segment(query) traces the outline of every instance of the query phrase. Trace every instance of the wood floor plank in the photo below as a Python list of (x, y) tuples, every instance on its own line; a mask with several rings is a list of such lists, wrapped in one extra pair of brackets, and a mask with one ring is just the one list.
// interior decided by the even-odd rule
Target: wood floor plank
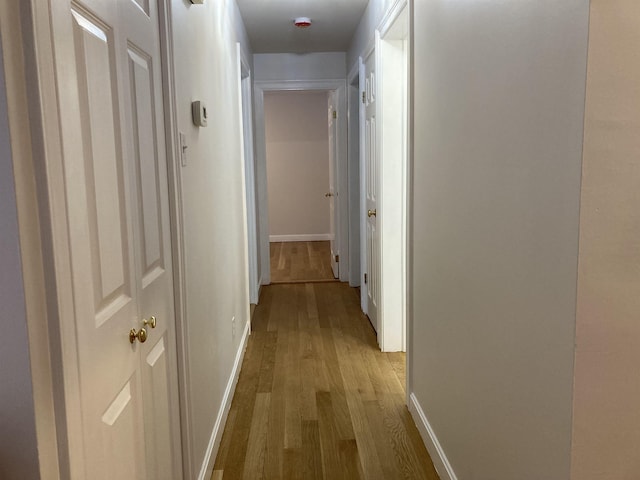
[(248, 440), (247, 451), (243, 473), (243, 480), (259, 480), (262, 476), (265, 460), (265, 456), (266, 442), (268, 434), (268, 426), (270, 399), (271, 393), (257, 393), (256, 397), (253, 415), (251, 425), (251, 434)]
[(284, 451), (283, 480), (304, 480), (302, 469), (302, 448), (286, 448)]
[[(438, 480), (438, 476), (405, 403), (403, 354), (382, 354), (378, 348), (375, 334), (367, 318), (360, 311), (358, 294), (346, 285), (338, 283), (316, 283), (312, 284), (284, 284), (263, 287), (260, 302), (256, 309), (240, 376), (214, 467), (214, 480), (259, 479), (287, 479)], [(309, 267), (314, 265), (314, 246), (306, 246), (303, 253), (309, 256)]]
[(406, 391), (406, 354), (403, 352), (392, 352), (390, 353), (385, 353), (385, 355), (389, 361), (394, 371), (403, 391)]
[[(222, 438), (214, 466), (214, 471), (217, 467), (221, 468), (224, 463), (225, 459), (227, 458), (231, 443), (232, 435), (225, 435), (223, 432), (223, 438)], [(225, 427), (225, 430), (229, 429), (227, 430), (230, 432), (234, 431), (235, 427), (235, 420), (238, 412), (238, 408), (231, 408), (228, 415)]]
[(265, 336), (258, 332), (251, 336), (251, 341), (248, 345), (230, 411), (230, 415), (234, 418), (233, 424), (226, 425), (221, 442), (230, 444), (216, 458), (214, 469), (224, 470), (224, 478), (233, 480), (242, 478), (255, 403), (258, 378), (265, 341)]
[(341, 373), (340, 366), (334, 343), (333, 332), (329, 329), (322, 329), (324, 362), (327, 372), (329, 383), (329, 389), (332, 402), (332, 407), (336, 420), (336, 426), (340, 439), (350, 439), (355, 438), (354, 436), (349, 409), (346, 399), (344, 381)]
[(360, 463), (356, 439), (351, 439), (349, 440), (340, 440), (339, 445), (340, 457), (345, 480), (359, 480), (364, 478)]
[(262, 357), (260, 365), (259, 375), (256, 393), (266, 393), (271, 392), (273, 383), (273, 377), (275, 366), (275, 361), (278, 335), (277, 332), (263, 332), (264, 342), (264, 346), (262, 352)]
[(317, 392), (318, 419), (324, 479), (329, 480), (339, 480), (343, 478), (343, 473), (339, 448), (339, 436), (335, 420), (335, 414), (332, 403), (332, 395), (328, 392)]
[(396, 464), (397, 459), (395, 455), (391, 454), (393, 452), (392, 445), (389, 434), (384, 424), (383, 412), (377, 400), (371, 401), (363, 402), (364, 411), (366, 416), (368, 425), (374, 440), (375, 446), (383, 473), (385, 478), (400, 478), (400, 473)]
[(302, 421), (303, 454), (302, 463), (303, 478), (306, 480), (318, 480), (322, 479), (324, 475), (323, 470), (319, 428), (318, 421)]
[(417, 456), (418, 461), (422, 467), (422, 470), (427, 473), (426, 480), (440, 480), (432, 461), (428, 453), (411, 415), (403, 401), (403, 404), (396, 404), (396, 411), (405, 428), (404, 429), (411, 444)]
[(302, 389), (301, 366), (299, 359), (300, 340), (298, 332), (290, 331), (288, 334), (288, 348), (286, 380), (285, 421), (285, 434), (284, 445), (285, 449), (298, 449), (302, 447), (301, 416), (302, 401), (301, 395)]
[(331, 267), (331, 256), (330, 243), (326, 241), (317, 241), (313, 242), (271, 242), (270, 250), (271, 282), (275, 284), (279, 283), (324, 281), (335, 281)]
[(417, 452), (412, 441), (407, 433), (405, 426), (399, 413), (399, 408), (403, 402), (402, 394), (383, 394), (379, 396), (379, 404), (386, 429), (397, 462), (397, 466), (402, 474), (402, 478), (409, 480), (415, 478), (416, 472), (419, 472), (419, 478), (431, 479), (438, 478), (433, 476), (435, 470), (432, 464), (420, 461), (420, 454), (423, 453), (422, 448)]
[(271, 397), (271, 406), (268, 423), (269, 429), (267, 440), (267, 456), (264, 467), (264, 479), (278, 479), (282, 477), (282, 471), (284, 443), (286, 396), (286, 376), (288, 356), (288, 338), (285, 332), (278, 332), (277, 346)]

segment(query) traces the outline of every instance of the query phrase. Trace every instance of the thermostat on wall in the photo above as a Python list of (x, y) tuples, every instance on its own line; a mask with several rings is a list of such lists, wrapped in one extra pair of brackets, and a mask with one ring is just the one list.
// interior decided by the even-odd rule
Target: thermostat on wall
[(207, 109), (205, 104), (201, 101), (193, 101), (192, 104), (192, 113), (193, 121), (194, 125), (201, 127), (207, 127)]

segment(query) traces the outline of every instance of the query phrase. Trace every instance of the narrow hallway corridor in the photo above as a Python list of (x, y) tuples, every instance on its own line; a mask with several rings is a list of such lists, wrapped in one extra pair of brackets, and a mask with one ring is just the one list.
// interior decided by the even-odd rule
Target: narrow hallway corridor
[(405, 359), (402, 353), (384, 354), (379, 351), (373, 329), (360, 310), (356, 290), (338, 282), (330, 283), (275, 285), (264, 287), (261, 302), (257, 307), (239, 381), (215, 464), (212, 480), (245, 479), (385, 479), (416, 479), (437, 480), (438, 476), (405, 404)]

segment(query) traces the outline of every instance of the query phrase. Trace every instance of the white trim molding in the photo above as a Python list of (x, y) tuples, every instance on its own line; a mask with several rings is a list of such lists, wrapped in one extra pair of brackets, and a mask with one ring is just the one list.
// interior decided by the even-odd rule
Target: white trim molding
[(408, 7), (408, 0), (395, 0), (395, 2), (390, 6), (381, 20), (377, 28), (383, 38), (400, 15), (405, 7)]
[(329, 233), (323, 234), (303, 234), (281, 235), (269, 235), (269, 242), (293, 242), (316, 241), (328, 241), (332, 240), (333, 235)]
[(457, 477), (439, 441), (414, 393), (410, 394), (409, 410), (419, 431), (436, 469), (441, 480), (457, 480)]
[(240, 345), (236, 355), (232, 371), (227, 384), (220, 409), (214, 425), (200, 471), (198, 476), (198, 480), (205, 480), (211, 478), (213, 471), (215, 461), (222, 438), (225, 426), (236, 388), (250, 332), (250, 319), (247, 319)]

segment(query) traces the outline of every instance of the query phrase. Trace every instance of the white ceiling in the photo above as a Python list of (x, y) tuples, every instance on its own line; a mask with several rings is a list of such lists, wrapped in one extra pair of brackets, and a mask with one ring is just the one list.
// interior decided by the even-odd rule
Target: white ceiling
[[(237, 0), (250, 40), (254, 53), (294, 53), (347, 51), (354, 33), (365, 10), (369, 0)], [(302, 16), (311, 18), (312, 24), (309, 28), (303, 29), (296, 28), (293, 24), (294, 18)]]

